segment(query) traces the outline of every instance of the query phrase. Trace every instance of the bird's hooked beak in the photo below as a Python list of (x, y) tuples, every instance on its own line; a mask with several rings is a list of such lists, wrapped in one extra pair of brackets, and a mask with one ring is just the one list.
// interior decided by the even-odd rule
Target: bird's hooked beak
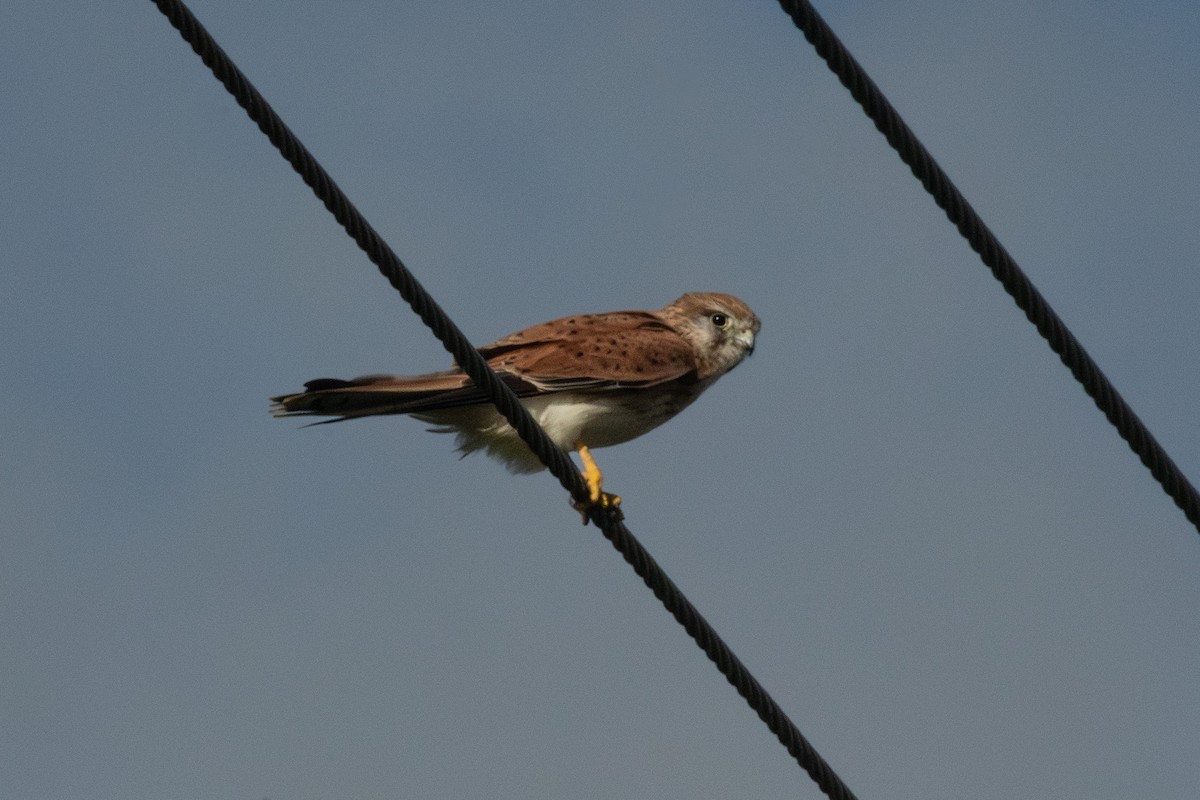
[(745, 353), (748, 356), (753, 354), (755, 346), (755, 332), (752, 330), (746, 330), (738, 333), (735, 337), (735, 340), (739, 346)]

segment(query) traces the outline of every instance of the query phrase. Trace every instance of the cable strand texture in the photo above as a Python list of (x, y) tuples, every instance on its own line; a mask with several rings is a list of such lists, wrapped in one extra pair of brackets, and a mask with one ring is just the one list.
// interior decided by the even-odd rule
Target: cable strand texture
[(1188, 519), (1200, 532), (1200, 495), (1010, 255), (876, 85), (807, 0), (780, 0), (780, 5), (894, 149), (1022, 311), (1122, 437)]
[[(500, 382), (477, 351), (301, 143), (180, 0), (152, 0), (160, 10), (365, 253), (522, 437), (576, 500), (588, 497), (582, 478), (565, 452), (552, 443), (507, 386)], [(593, 507), (589, 517), (682, 626), (825, 794), (836, 800), (853, 800), (854, 795), (761, 685), (622, 522), (616, 510)]]
[(573, 497), (583, 500), (588, 496), (583, 481), (567, 455), (547, 437), (507, 386), (501, 383), (463, 333), (443, 311), (305, 147), (200, 24), (182, 2), (156, 1), (157, 6), (273, 144), (401, 296), (455, 358), (472, 380), (486, 392), (501, 412)]

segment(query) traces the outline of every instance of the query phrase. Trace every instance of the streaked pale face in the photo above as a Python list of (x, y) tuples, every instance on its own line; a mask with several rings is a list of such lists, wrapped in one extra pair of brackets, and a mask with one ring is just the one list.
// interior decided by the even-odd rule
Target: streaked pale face
[(665, 308), (661, 312), (676, 331), (690, 343), (699, 356), (701, 378), (714, 379), (729, 371), (753, 351), (756, 336), (762, 325), (752, 311), (741, 301), (729, 295), (710, 293), (686, 294)]

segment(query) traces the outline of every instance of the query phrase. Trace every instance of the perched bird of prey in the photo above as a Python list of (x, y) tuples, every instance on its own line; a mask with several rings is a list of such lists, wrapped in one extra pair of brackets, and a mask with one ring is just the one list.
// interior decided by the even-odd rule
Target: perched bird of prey
[[(658, 311), (625, 311), (564, 317), (527, 328), (479, 349), (491, 368), (508, 385), (558, 446), (579, 452), (592, 504), (614, 506), (620, 498), (601, 491), (602, 476), (588, 449), (620, 444), (648, 432), (677, 414), (752, 351), (761, 322), (743, 301), (723, 293), (688, 293)], [(373, 415), (406, 414), (434, 425), (431, 431), (456, 434), (457, 449), (465, 455), (481, 449), (517, 473), (537, 472), (545, 467), (460, 368), (445, 371), (413, 376), (371, 375), (345, 380), (324, 378), (306, 382), (304, 392), (273, 397), (272, 413), (277, 416), (315, 415), (337, 417), (329, 422)]]

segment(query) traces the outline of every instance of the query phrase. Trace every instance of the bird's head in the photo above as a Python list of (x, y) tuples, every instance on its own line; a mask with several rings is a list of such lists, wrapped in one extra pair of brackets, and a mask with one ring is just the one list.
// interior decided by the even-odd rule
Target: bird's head
[(677, 332), (692, 344), (697, 354), (698, 376), (702, 379), (715, 379), (732, 369), (753, 351), (761, 323), (754, 313), (744, 302), (728, 294), (714, 293), (688, 293), (662, 309), (661, 314)]

